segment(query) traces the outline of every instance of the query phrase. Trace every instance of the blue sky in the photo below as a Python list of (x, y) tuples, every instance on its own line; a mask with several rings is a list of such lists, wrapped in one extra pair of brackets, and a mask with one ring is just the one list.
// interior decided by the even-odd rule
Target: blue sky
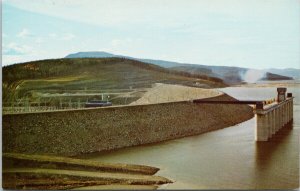
[(63, 57), (70, 53), (82, 51), (102, 51), (134, 57), (158, 59), (196, 64), (236, 66), (261, 69), (266, 68), (300, 68), (300, 0), (294, 0), (166, 0), (2, 0), (2, 65), (34, 60)]

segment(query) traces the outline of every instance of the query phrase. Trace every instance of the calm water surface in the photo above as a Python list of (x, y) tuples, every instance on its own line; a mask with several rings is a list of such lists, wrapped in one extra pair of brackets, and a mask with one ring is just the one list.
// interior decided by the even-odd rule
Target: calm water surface
[[(300, 121), (298, 117), (300, 113), (300, 93), (299, 88), (293, 88), (289, 87), (287, 92), (292, 92), (296, 98), (294, 108), (294, 119), (293, 126), (284, 128), (273, 138), (269, 142), (257, 143), (254, 140), (254, 134), (255, 120), (251, 119), (238, 125), (204, 134), (150, 145), (127, 148), (109, 152), (88, 155), (83, 157), (98, 161), (128, 163), (149, 165), (159, 167), (161, 170), (156, 174), (169, 178), (175, 182), (172, 184), (164, 185), (159, 188), (164, 189), (235, 189), (286, 189), (299, 187), (299, 139)], [(245, 100), (265, 99), (272, 98), (277, 94), (276, 87), (263, 88), (229, 87), (221, 90), (238, 99)]]

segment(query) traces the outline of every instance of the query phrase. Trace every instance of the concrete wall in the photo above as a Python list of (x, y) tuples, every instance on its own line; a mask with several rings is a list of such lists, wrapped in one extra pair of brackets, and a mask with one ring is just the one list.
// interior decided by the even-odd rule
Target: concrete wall
[[(205, 104), (196, 104), (189, 102), (175, 102), (173, 103), (168, 103), (149, 105), (142, 105), (122, 107), (102, 108), (84, 110), (62, 111), (39, 113), (13, 114), (3, 115), (3, 152), (13, 152), (66, 155), (75, 155), (83, 153), (115, 149), (130, 146), (157, 142), (201, 133), (231, 126), (254, 117), (253, 116), (252, 108), (246, 105), (227, 105)], [(209, 100), (235, 100), (227, 95), (222, 95), (214, 98), (209, 98)]]
[(256, 115), (256, 122), (255, 137), (256, 141), (267, 141), (278, 131), (285, 126), (293, 121), (293, 117), (292, 113), (293, 109), (293, 98), (291, 97), (283, 101), (275, 103), (268, 105), (261, 109), (255, 109), (254, 112)]

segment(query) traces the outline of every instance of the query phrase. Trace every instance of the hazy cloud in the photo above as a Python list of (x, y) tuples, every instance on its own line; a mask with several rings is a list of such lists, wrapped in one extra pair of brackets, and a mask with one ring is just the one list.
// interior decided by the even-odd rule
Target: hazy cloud
[(44, 42), (45, 42), (44, 38), (40, 37), (38, 37), (35, 39), (35, 43), (40, 44)]
[(114, 47), (125, 46), (129, 46), (131, 42), (132, 44), (133, 40), (129, 38), (125, 38), (127, 39), (114, 39), (111, 41), (111, 45)]
[[(13, 41), (30, 45), (37, 51), (46, 51), (45, 57), (49, 57), (49, 53), (54, 57), (64, 56), (70, 53), (85, 50), (91, 50), (106, 49), (113, 53), (145, 58), (162, 59), (189, 63), (213, 65), (226, 65), (258, 68), (271, 67), (299, 67), (299, 63), (300, 5), (298, 0), (218, 0), (125, 0), (25, 0), (5, 0), (3, 8), (4, 32), (10, 36), (2, 39), (6, 43)], [(40, 17), (32, 17), (33, 13), (38, 13)], [(20, 41), (13, 39), (17, 33)], [(19, 25), (27, 27), (20, 31)], [(31, 35), (35, 38), (23, 38)], [(32, 58), (42, 55), (34, 54)], [(12, 18), (19, 22), (11, 22)], [(10, 49), (20, 53), (15, 48)], [(43, 40), (48, 43), (40, 44)], [(29, 33), (34, 31), (34, 35)]]
[(7, 38), (9, 36), (4, 33), (2, 33), (2, 38)]
[(285, 19), (288, 14), (285, 14), (286, 4), (296, 2), (289, 0), (284, 1), (278, 0), (267, 1), (255, 0), (249, 1), (227, 0), (191, 0), (187, 1), (181, 0), (153, 0), (149, 1), (141, 0), (84, 0), (86, 1), (78, 0), (11, 0), (4, 3), (12, 5), (16, 7), (30, 11), (57, 17), (65, 19), (78, 21), (95, 25), (101, 25), (112, 26), (128, 24), (138, 24), (147, 22), (152, 25), (159, 26), (177, 26), (187, 22), (192, 23), (207, 20), (224, 18), (231, 23), (237, 23), (242, 20), (246, 19), (250, 21), (257, 20), (276, 23), (280, 19)]
[(24, 28), (25, 29), (21, 29), (23, 30), (17, 34), (17, 37), (23, 38), (27, 37), (31, 35), (30, 31), (28, 29)]
[(21, 45), (14, 42), (12, 42), (8, 44), (3, 44), (3, 55), (21, 55), (32, 54), (33, 52), (33, 51), (32, 47), (25, 45)]
[(56, 39), (58, 35), (55, 33), (50, 33), (48, 36), (51, 38), (55, 39), (55, 37)]
[(76, 36), (74, 34), (70, 33), (67, 33), (62, 35), (62, 40), (64, 40), (68, 41), (74, 39)]

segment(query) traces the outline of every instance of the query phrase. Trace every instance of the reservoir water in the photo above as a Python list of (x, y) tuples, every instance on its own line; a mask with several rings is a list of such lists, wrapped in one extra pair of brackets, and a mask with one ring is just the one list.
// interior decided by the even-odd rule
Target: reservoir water
[[(148, 145), (126, 148), (114, 151), (90, 154), (82, 157), (98, 161), (140, 164), (159, 167), (161, 169), (157, 174), (173, 180), (174, 183), (161, 186), (160, 189), (291, 189), (299, 187), (299, 140), (300, 122), (299, 118), (300, 110), (300, 92), (298, 87), (288, 87), (288, 92), (292, 92), (295, 97), (294, 106), (294, 119), (292, 127), (285, 127), (274, 136), (270, 141), (257, 143), (254, 139), (254, 132), (255, 122), (254, 118), (237, 125), (223, 129), (199, 135)], [(233, 87), (221, 89), (220, 90), (240, 100), (258, 100), (273, 98), (277, 95), (276, 86), (259, 88), (257, 87)]]

